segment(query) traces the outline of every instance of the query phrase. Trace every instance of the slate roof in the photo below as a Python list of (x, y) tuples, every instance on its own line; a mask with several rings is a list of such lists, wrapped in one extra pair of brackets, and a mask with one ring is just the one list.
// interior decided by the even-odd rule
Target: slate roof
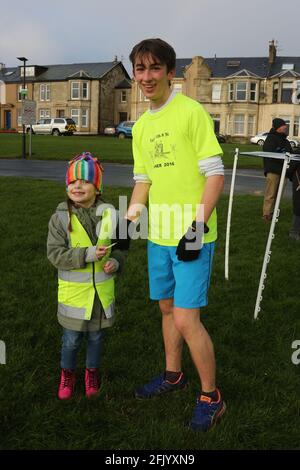
[(120, 83), (115, 86), (115, 89), (131, 89), (132, 86), (130, 80), (124, 79), (120, 82)]
[[(121, 61), (117, 62), (87, 63), (52, 65), (46, 65), (41, 67), (41, 73), (34, 77), (26, 77), (26, 82), (55, 81), (67, 80), (69, 78), (85, 78), (89, 77), (93, 79), (98, 79), (102, 77), (119, 64), (123, 67), (126, 75), (129, 80), (129, 76)], [(23, 79), (20, 75), (20, 67), (11, 67), (0, 70), (0, 80), (10, 83), (13, 82), (19, 82)], [(14, 73), (8, 75), (9, 71)], [(27, 66), (34, 66), (29, 64)], [(39, 66), (35, 66), (35, 67), (39, 68)]]

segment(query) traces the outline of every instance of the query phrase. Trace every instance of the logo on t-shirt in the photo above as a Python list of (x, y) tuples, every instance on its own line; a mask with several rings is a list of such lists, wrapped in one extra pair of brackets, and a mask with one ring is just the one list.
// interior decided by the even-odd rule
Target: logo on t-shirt
[(154, 136), (150, 138), (150, 147), (149, 152), (155, 168), (159, 168), (169, 166), (174, 166), (176, 157), (176, 146), (170, 142), (170, 136), (169, 132), (163, 132)]

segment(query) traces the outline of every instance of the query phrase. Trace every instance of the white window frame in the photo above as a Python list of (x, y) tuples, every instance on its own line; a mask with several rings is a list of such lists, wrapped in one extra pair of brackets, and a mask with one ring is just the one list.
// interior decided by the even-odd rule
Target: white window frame
[[(257, 84), (258, 86), (257, 82), (250, 82), (249, 85), (249, 101), (252, 102), (257, 102)], [(254, 99), (251, 98), (251, 95), (254, 94)], [(255, 89), (253, 91), (252, 87), (254, 84)]]
[[(244, 135), (245, 133), (245, 115), (243, 114), (236, 114), (234, 115), (233, 124), (233, 134), (236, 135)], [(238, 118), (243, 118), (239, 120)]]
[[(71, 84), (71, 100), (88, 100), (89, 98), (89, 82), (87, 81), (72, 81)], [(78, 96), (73, 96), (75, 95), (74, 91), (78, 92)]]
[(123, 103), (127, 103), (127, 91), (125, 90), (121, 90), (120, 98), (120, 102)]
[(71, 119), (73, 119), (76, 125), (77, 126), (79, 127), (80, 112), (80, 108), (74, 108), (72, 109), (71, 110)]
[[(295, 137), (299, 137), (300, 121), (300, 116), (294, 116), (293, 131), (293, 136)], [(297, 132), (294, 131), (297, 129)]]
[[(74, 100), (80, 100), (80, 82), (78, 81), (74, 81), (72, 82), (71, 83), (71, 99)], [(74, 97), (74, 92), (75, 90), (78, 91), (78, 97)], [(76, 87), (74, 86), (77, 85)]]
[(234, 91), (235, 89), (234, 82), (230, 82), (228, 85), (228, 101), (234, 101), (235, 96)]
[(22, 127), (22, 109), (20, 108), (18, 109), (17, 118), (17, 125), (18, 127)]
[(182, 83), (173, 83), (173, 88), (172, 86), (173, 91), (175, 91), (177, 93), (182, 93)]
[(41, 84), (40, 87), (40, 101), (50, 101), (50, 84)]
[(251, 136), (254, 135), (255, 118), (255, 115), (248, 115), (247, 130), (248, 131), (247, 133), (248, 137), (250, 134)]
[[(248, 90), (247, 82), (243, 81), (238, 81), (237, 83), (236, 81), (235, 94), (235, 101), (240, 102), (246, 102), (247, 100), (247, 88)], [(245, 98), (238, 98), (238, 93), (243, 93), (245, 94)], [(239, 89), (240, 84), (241, 85), (244, 87), (241, 89)]]
[(212, 102), (221, 102), (221, 96), (222, 84), (220, 83), (213, 83), (212, 86)]
[(39, 119), (47, 119), (51, 118), (51, 114), (50, 109), (40, 109), (39, 112)]
[[(86, 128), (88, 127), (89, 109), (87, 108), (81, 108), (80, 113), (81, 117), (80, 122), (81, 120), (81, 127)], [(85, 119), (85, 124), (84, 122)]]
[(146, 102), (151, 101), (143, 94), (141, 89), (139, 89), (139, 101), (141, 102), (145, 101)]
[[(22, 102), (22, 97), (21, 93), (20, 93), (23, 88), (23, 85), (19, 85), (18, 92), (18, 101), (21, 102)], [(26, 83), (25, 86), (25, 88), (28, 92), (28, 87)], [(25, 97), (26, 100), (28, 97), (28, 93)]]

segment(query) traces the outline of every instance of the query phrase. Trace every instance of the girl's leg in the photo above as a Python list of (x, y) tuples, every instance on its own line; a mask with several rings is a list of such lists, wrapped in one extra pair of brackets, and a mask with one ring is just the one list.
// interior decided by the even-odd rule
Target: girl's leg
[(62, 343), (61, 358), (61, 369), (76, 369), (76, 364), (77, 354), (81, 344), (83, 337), (83, 332), (78, 331), (69, 330), (64, 328), (63, 331)]
[(101, 357), (102, 350), (103, 346), (103, 342), (104, 334), (102, 330), (98, 330), (100, 331), (92, 331), (88, 333), (87, 343), (86, 366), (87, 369), (94, 368), (99, 368)]

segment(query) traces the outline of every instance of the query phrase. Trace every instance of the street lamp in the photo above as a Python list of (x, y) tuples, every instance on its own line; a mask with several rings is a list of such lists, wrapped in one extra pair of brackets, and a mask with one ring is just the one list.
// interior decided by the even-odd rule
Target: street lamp
[[(25, 98), (26, 82), (26, 62), (28, 59), (24, 57), (18, 57), (16, 58), (22, 62), (23, 62), (23, 68), (24, 66), (23, 73), (23, 89), (21, 93), (22, 93), (22, 106), (23, 108)], [(25, 124), (22, 124), (23, 128), (22, 145), (22, 157), (25, 158), (26, 158), (26, 139)]]

